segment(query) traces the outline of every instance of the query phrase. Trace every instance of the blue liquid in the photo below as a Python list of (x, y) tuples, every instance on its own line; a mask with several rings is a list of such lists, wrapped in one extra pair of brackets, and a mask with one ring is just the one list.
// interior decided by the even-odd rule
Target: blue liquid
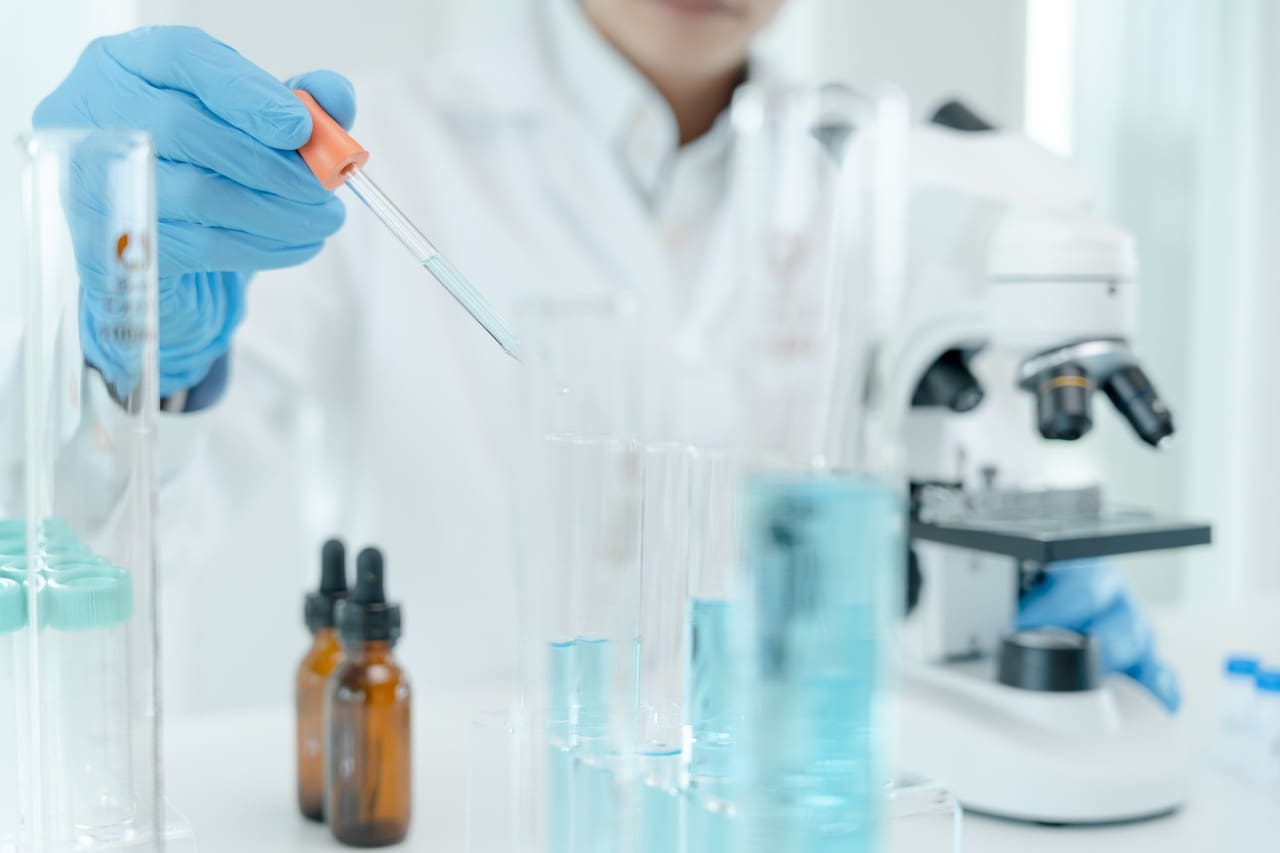
[(569, 851), (571, 834), (573, 807), (573, 754), (568, 748), (549, 745), (547, 757), (548, 793), (547, 804), (547, 851)]
[(741, 807), (743, 850), (777, 853), (859, 853), (875, 849), (880, 795), (871, 714), (880, 683), (879, 614), (888, 606), (903, 557), (901, 503), (896, 493), (871, 480), (812, 476), (757, 478), (747, 489), (744, 560), (752, 592), (744, 635), (751, 638), (732, 700), (748, 714), (735, 755), (735, 802)]
[(728, 853), (732, 848), (734, 825), (728, 802), (716, 795), (723, 792), (720, 786), (704, 786), (692, 785), (686, 796), (687, 820), (687, 853)]
[[(619, 646), (605, 638), (578, 637), (572, 641), (550, 643), (548, 665), (549, 693), (548, 849), (553, 853), (611, 853), (619, 849), (621, 796), (613, 767), (617, 760), (611, 727), (614, 722), (615, 691), (627, 689), (615, 676), (627, 672), (638, 678), (638, 648), (635, 644)], [(618, 649), (629, 649), (630, 660), (618, 660)]]
[(690, 602), (689, 622), (690, 638), (690, 662), (686, 705), (693, 740), (690, 761), (690, 774), (693, 779), (716, 780), (726, 778), (730, 772), (734, 723), (731, 700), (730, 620), (734, 608), (728, 601), (695, 599)]
[(606, 639), (577, 638), (574, 643), (574, 674), (577, 716), (574, 734), (574, 752), (571, 827), (572, 853), (608, 853), (613, 849), (612, 834), (616, 827), (613, 790), (613, 776), (608, 764), (613, 645)]
[(614, 853), (621, 848), (618, 836), (619, 826), (615, 778), (607, 757), (578, 755), (573, 763), (571, 841), (573, 853)]
[(681, 798), (677, 791), (644, 784), (642, 792), (641, 806), (641, 853), (672, 853), (680, 849), (680, 814)]
[(552, 851), (569, 851), (571, 826), (573, 758), (571, 748), (573, 720), (574, 658), (574, 643), (570, 641), (548, 643), (547, 654), (548, 680), (547, 763), (547, 850)]
[(639, 795), (639, 810), (640, 853), (682, 853), (684, 846), (682, 842), (684, 831), (682, 816), (684, 801), (678, 789), (680, 775), (681, 751), (677, 749), (658, 753), (645, 753), (641, 755), (641, 777)]
[[(689, 607), (690, 655), (686, 702), (692, 737), (688, 790), (681, 790), (663, 770), (664, 755), (639, 756), (646, 771), (624, 791), (616, 773), (618, 713), (630, 707), (623, 675), (638, 671), (638, 650), (603, 639), (583, 638), (551, 646), (551, 853), (613, 853), (639, 841), (640, 853), (861, 853), (876, 849), (880, 798), (872, 708), (881, 681), (879, 635), (883, 609), (899, 599), (892, 594), (903, 556), (901, 505), (895, 493), (867, 480), (799, 476), (753, 481), (746, 497), (744, 563), (751, 582), (751, 597), (740, 602), (693, 600)], [(640, 835), (623, 840), (623, 831)]]
[(576, 742), (592, 748), (592, 741), (606, 738), (608, 733), (612, 666), (612, 644), (606, 639), (586, 639), (580, 638), (575, 641), (574, 675), (577, 710)]
[(548, 671), (548, 734), (553, 744), (566, 747), (570, 745), (573, 720), (574, 686), (574, 643), (570, 641), (548, 643), (547, 667)]

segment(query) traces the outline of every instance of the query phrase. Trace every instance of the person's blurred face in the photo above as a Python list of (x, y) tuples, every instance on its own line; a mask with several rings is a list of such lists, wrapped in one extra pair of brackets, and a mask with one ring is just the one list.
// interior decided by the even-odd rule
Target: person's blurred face
[(590, 19), (618, 48), (643, 70), (654, 75), (698, 78), (727, 72), (737, 68), (747, 58), (750, 42), (772, 19), (785, 0), (581, 0)]

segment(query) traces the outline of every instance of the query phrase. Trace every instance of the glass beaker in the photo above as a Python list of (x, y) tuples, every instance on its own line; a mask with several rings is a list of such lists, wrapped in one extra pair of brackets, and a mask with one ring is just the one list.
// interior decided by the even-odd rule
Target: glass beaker
[(162, 790), (155, 550), (154, 449), (158, 411), (155, 156), (147, 134), (125, 130), (48, 130), (23, 139), (23, 213), (26, 287), (21, 362), (24, 385), (21, 435), (3, 445), (0, 504), (8, 515), (28, 519), (24, 550), (28, 579), (28, 652), (20, 662), (20, 743), (24, 744), (23, 849), (181, 850), (191, 837), (178, 817), (165, 814)]

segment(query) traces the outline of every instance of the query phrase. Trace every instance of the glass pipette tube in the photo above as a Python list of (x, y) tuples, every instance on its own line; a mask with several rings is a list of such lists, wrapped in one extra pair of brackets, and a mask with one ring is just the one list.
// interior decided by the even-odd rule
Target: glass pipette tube
[(449, 292), (455, 299), (489, 334), (509, 355), (519, 360), (519, 341), (484, 298), (412, 223), (359, 166), (352, 165), (345, 170), (346, 186), (362, 201), (399, 241)]
[(325, 188), (332, 190), (345, 183), (352, 191), (399, 241), (439, 282), (509, 355), (520, 361), (519, 341), (488, 302), (379, 188), (362, 169), (370, 155), (303, 90), (294, 90), (314, 120), (312, 136), (298, 152)]

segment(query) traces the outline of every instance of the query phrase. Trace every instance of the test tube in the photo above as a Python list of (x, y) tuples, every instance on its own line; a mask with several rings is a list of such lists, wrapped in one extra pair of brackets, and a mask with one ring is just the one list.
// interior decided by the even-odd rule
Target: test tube
[(687, 850), (714, 853), (728, 849), (733, 813), (728, 783), (736, 741), (740, 734), (740, 717), (733, 709), (730, 677), (733, 664), (730, 645), (732, 619), (742, 611), (736, 596), (740, 494), (739, 460), (728, 452), (698, 448), (691, 453), (690, 486), (691, 498), (689, 592), (686, 613), (688, 635), (685, 710), (687, 725)]
[(679, 850), (682, 837), (682, 766), (685, 653), (691, 511), (690, 471), (691, 447), (670, 443), (646, 446), (643, 456), (643, 495), (641, 514), (639, 733), (637, 743), (637, 769), (640, 783), (639, 818), (642, 853), (665, 853)]
[(640, 728), (638, 745), (641, 752), (656, 754), (679, 752), (682, 743), (685, 625), (688, 589), (689, 549), (692, 495), (689, 482), (691, 449), (683, 444), (661, 444), (645, 447), (643, 457), (643, 501), (641, 509), (640, 688)]
[(102, 564), (96, 571), (79, 571), (46, 578), (43, 597), (45, 677), (46, 696), (53, 705), (53, 735), (48, 742), (66, 769), (60, 790), (53, 790), (53, 805), (73, 843), (87, 845), (124, 841), (134, 830), (137, 803), (133, 775), (133, 749), (127, 669), (129, 665), (129, 623), (133, 615), (133, 589), (128, 572)]
[(546, 705), (534, 708), (535, 719), (527, 724), (528, 731), (545, 727), (544, 737), (537, 737), (531, 764), (542, 767), (542, 777), (529, 787), (545, 792), (541, 810), (546, 824), (543, 829), (546, 850), (569, 849), (573, 800), (573, 762), (574, 728), (577, 717), (575, 681), (576, 627), (574, 623), (570, 593), (578, 544), (577, 537), (580, 437), (554, 434), (541, 443), (534, 463), (547, 471), (541, 503), (528, 509), (538, 517), (525, 521), (536, 529), (536, 543), (526, 558), (537, 563), (538, 579), (527, 586), (529, 613), (538, 633), (534, 646), (538, 657), (531, 666), (534, 676), (545, 678), (544, 685), (526, 685), (526, 691), (542, 698)]
[(517, 758), (517, 739), (524, 734), (513, 721), (509, 710), (478, 713), (472, 717), (469, 730), (464, 853), (495, 853), (520, 849), (516, 835), (518, 802), (517, 776), (515, 770)]
[(723, 780), (728, 773), (735, 719), (730, 707), (730, 629), (732, 616), (739, 608), (734, 602), (740, 496), (740, 472), (736, 458), (725, 452), (698, 450), (693, 453), (691, 473), (692, 550), (688, 610), (690, 641), (686, 704), (691, 740), (689, 773), (693, 784), (707, 786)]
[(578, 503), (572, 590), (576, 628), (574, 651), (575, 702), (573, 803), (570, 840), (575, 850), (616, 850), (631, 818), (626, 793), (632, 774), (637, 692), (640, 582), (640, 532), (642, 457), (635, 443), (611, 438), (594, 438), (580, 441), (574, 473)]
[(17, 849), (20, 824), (20, 791), (16, 772), (19, 756), (18, 745), (19, 731), (17, 726), (19, 694), (17, 680), (17, 668), (20, 644), (27, 620), (27, 594), (22, 582), (21, 574), (0, 569), (0, 853), (14, 853)]

